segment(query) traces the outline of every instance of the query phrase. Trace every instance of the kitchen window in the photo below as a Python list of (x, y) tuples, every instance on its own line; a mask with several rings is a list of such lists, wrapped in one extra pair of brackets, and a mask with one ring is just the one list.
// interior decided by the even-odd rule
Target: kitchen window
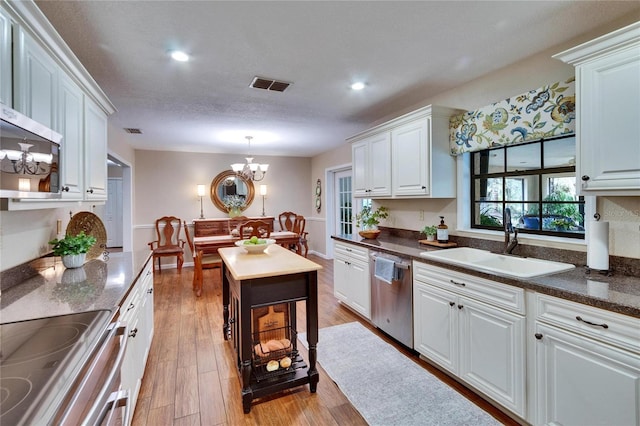
[(570, 136), (472, 152), (470, 164), (471, 182), (470, 188), (472, 204), (471, 215), (471, 228), (501, 230), (505, 228), (505, 211), (510, 213), (512, 226), (522, 233), (557, 236), (584, 239), (584, 226), (585, 206), (583, 197), (577, 195), (575, 170), (575, 136)]

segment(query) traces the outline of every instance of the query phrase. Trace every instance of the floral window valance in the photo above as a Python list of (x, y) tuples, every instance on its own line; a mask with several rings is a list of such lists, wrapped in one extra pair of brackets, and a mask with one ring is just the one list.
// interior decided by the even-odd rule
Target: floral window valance
[(451, 154), (455, 156), (467, 152), (555, 137), (575, 133), (575, 79), (572, 77), (563, 83), (558, 82), (479, 109), (455, 116), (450, 118), (450, 146)]

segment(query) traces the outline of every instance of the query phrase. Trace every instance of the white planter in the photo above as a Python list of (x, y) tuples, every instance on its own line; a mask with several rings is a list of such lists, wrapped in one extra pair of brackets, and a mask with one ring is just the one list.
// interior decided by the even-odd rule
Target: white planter
[(66, 255), (61, 257), (63, 264), (66, 268), (77, 268), (83, 266), (86, 257), (86, 253), (80, 253), (82, 254), (72, 255)]

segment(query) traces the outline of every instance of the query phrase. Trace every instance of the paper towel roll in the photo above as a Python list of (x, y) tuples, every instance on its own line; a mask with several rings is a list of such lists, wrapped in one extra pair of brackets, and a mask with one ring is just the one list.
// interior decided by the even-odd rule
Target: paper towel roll
[(591, 221), (589, 224), (589, 228), (587, 246), (587, 266), (592, 269), (601, 270), (609, 270), (609, 222), (603, 221)]

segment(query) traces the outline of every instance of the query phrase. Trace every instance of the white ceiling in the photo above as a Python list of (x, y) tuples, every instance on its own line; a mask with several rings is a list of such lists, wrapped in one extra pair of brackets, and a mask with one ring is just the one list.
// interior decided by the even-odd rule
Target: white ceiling
[[(640, 6), (635, 1), (373, 1), (51, 1), (35, 1), (118, 109), (111, 119), (116, 128), (140, 128), (144, 134), (127, 137), (136, 149), (231, 153), (247, 153), (246, 135), (253, 136), (251, 153), (261, 155), (313, 156), (342, 144), (345, 139), (387, 115), (575, 37), (632, 12), (640, 15)], [(270, 92), (248, 87), (254, 76), (268, 77), (293, 83), (284, 93)], [(193, 58), (185, 64), (172, 61), (166, 53), (173, 49), (186, 50)], [(356, 80), (364, 80), (368, 86), (361, 92), (350, 91), (349, 85)]]

